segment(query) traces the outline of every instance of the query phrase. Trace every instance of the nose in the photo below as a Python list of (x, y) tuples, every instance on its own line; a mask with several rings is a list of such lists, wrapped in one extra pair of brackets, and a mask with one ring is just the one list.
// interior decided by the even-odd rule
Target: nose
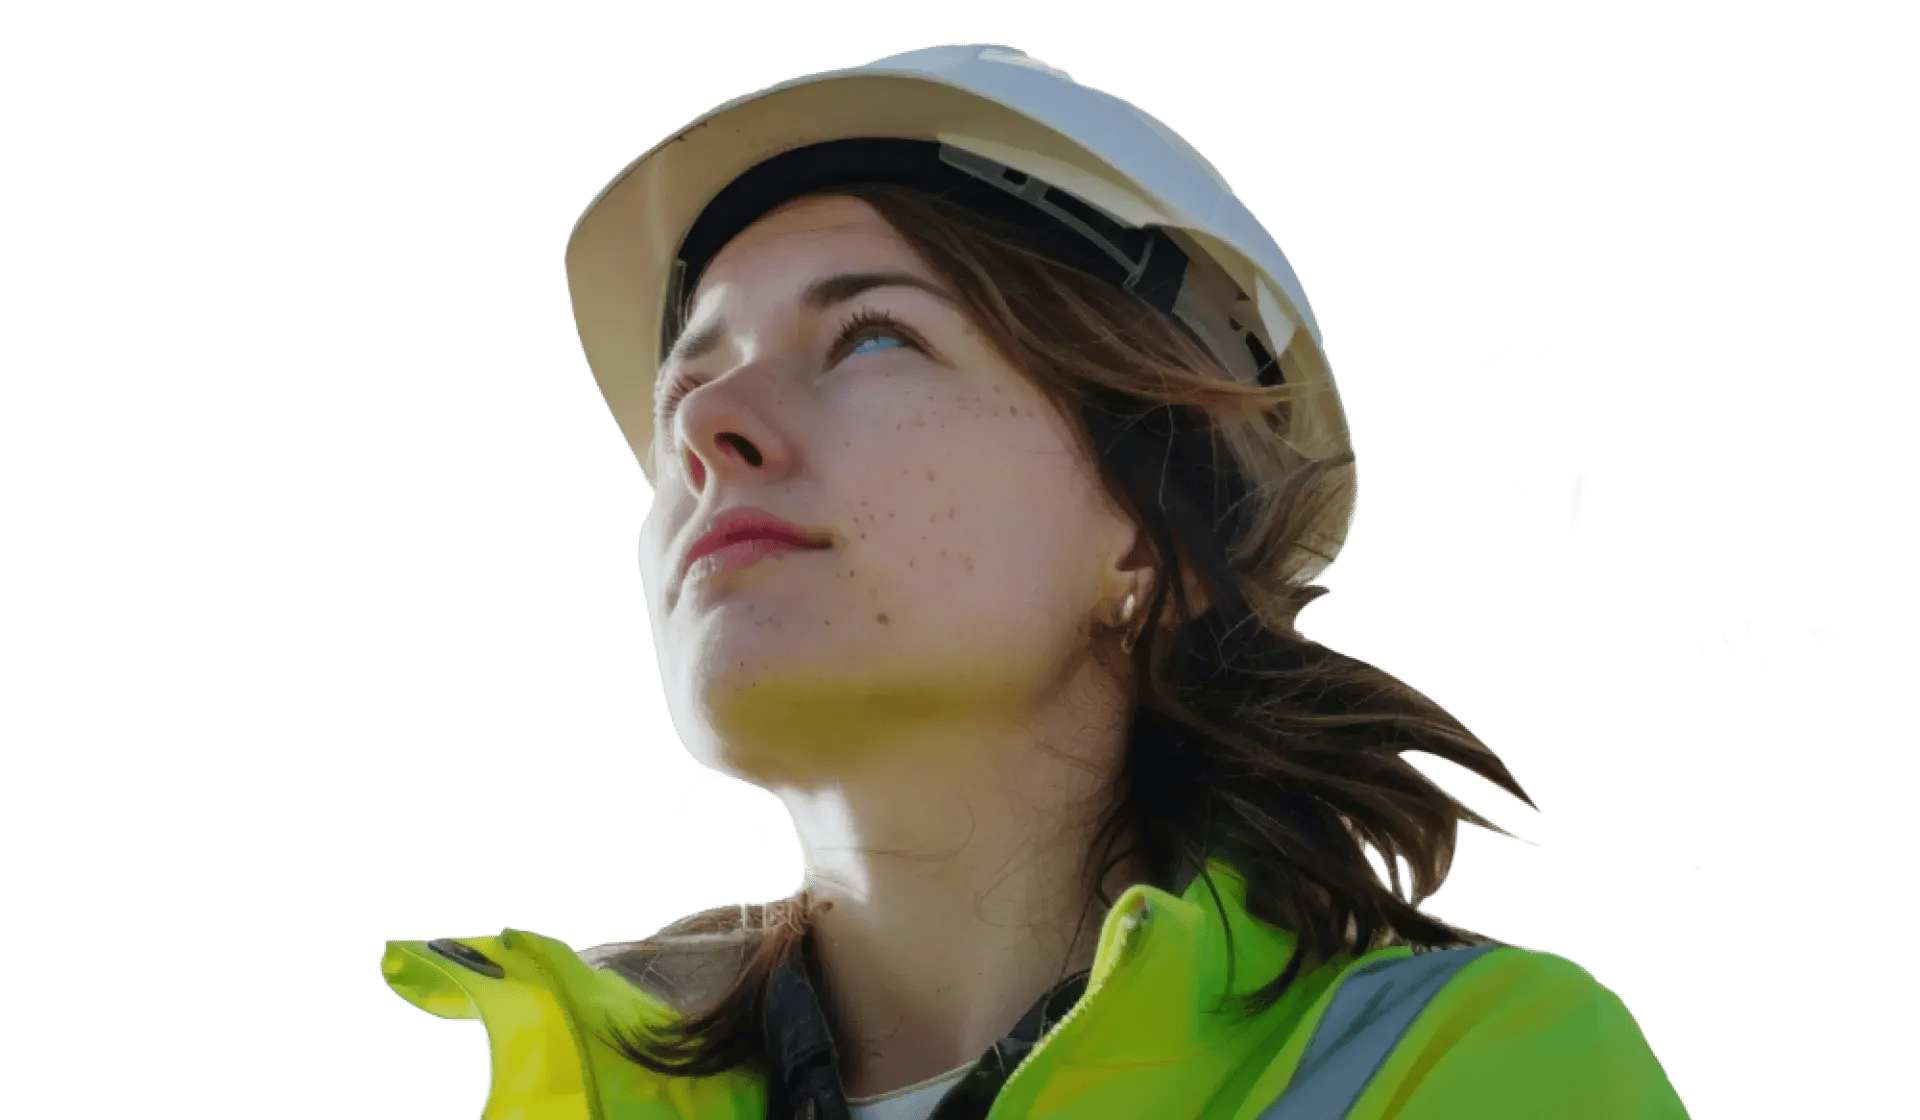
[[(712, 439), (712, 447), (717, 456), (740, 460), (752, 467), (760, 467), (766, 459), (747, 437), (735, 432), (719, 432)], [(695, 491), (707, 482), (707, 462), (693, 446), (689, 446), (683, 452), (688, 479), (692, 480)]]
[(742, 481), (763, 484), (786, 469), (793, 456), (788, 429), (804, 404), (795, 398), (786, 372), (790, 360), (779, 353), (763, 352), (686, 393), (671, 424), (677, 458), (688, 482), (698, 491), (706, 487), (708, 475), (734, 475)]

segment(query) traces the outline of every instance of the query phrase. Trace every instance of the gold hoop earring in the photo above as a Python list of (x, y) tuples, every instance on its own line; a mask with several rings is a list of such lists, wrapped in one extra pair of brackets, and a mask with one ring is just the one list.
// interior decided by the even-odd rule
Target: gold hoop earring
[[(1137, 599), (1135, 594), (1129, 593), (1124, 602), (1120, 616), (1120, 626), (1125, 627), (1131, 623), (1136, 607)], [(1122, 639), (1121, 646), (1123, 652), (1130, 654), (1138, 640), (1139, 634), (1137, 630), (1129, 630)]]

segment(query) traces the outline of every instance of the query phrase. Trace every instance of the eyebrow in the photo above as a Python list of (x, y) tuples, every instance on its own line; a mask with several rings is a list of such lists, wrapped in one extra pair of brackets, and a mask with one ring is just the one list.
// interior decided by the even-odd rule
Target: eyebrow
[[(813, 280), (801, 294), (801, 304), (812, 311), (824, 310), (875, 289), (886, 287), (906, 287), (923, 291), (952, 306), (958, 307), (958, 301), (942, 288), (913, 274), (894, 271), (840, 273)], [(663, 366), (698, 359), (716, 350), (726, 334), (724, 319), (716, 318), (700, 328), (681, 337), (674, 345)]]

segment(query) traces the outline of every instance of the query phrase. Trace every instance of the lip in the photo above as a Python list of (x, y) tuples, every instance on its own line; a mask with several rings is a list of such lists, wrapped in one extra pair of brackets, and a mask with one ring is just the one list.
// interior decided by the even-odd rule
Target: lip
[(714, 562), (704, 566), (720, 570), (730, 570), (749, 566), (768, 556), (792, 550), (820, 550), (830, 548), (832, 543), (822, 534), (806, 532), (770, 512), (753, 507), (736, 507), (714, 515), (706, 533), (693, 543), (679, 564), (679, 576), (684, 581), (698, 562), (709, 557), (717, 557)]

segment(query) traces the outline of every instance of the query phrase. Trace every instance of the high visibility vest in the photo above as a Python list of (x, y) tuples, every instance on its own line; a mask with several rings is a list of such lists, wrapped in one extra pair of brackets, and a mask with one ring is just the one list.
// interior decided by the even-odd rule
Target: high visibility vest
[[(992, 1099), (988, 1120), (1565, 1120), (1683, 1120), (1687, 1114), (1622, 1001), (1575, 964), (1556, 956), (1502, 945), (1416, 954), (1403, 946), (1329, 961), (1302, 973), (1282, 999), (1256, 1016), (1221, 1003), (1268, 983), (1289, 961), (1296, 939), (1246, 912), (1244, 878), (1215, 860), (1178, 895), (1143, 884), (1128, 888), (1107, 913), (1084, 995), (1025, 1052)], [(610, 1028), (645, 1031), (670, 1025), (680, 1013), (663, 997), (621, 972), (618, 952), (577, 953), (554, 939), (509, 929), (496, 937), (390, 942), (382, 965), (387, 982), (407, 1000), (441, 1017), (482, 1019), (491, 1051), (492, 1079), (484, 1120), (768, 1120), (768, 1075), (744, 1067), (706, 1078), (661, 1076), (634, 1064), (612, 1047)]]

